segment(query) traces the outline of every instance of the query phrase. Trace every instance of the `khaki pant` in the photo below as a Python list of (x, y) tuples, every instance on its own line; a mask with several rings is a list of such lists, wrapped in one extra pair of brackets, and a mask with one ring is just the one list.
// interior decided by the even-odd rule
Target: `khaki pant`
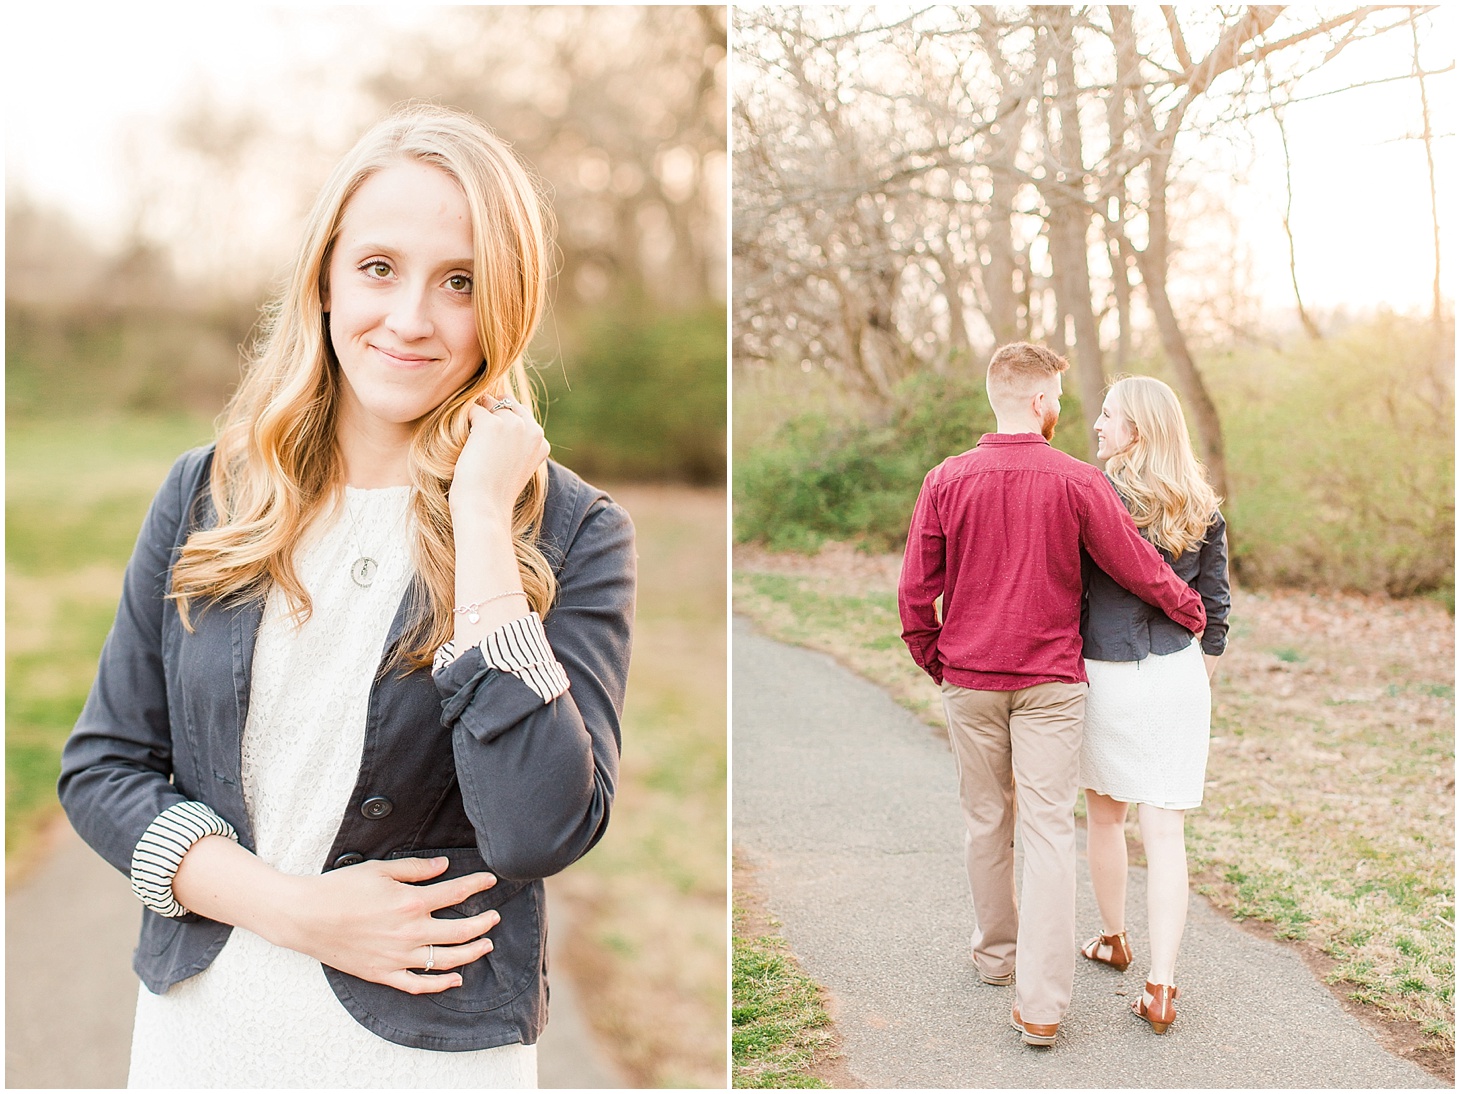
[[(1075, 933), (1076, 841), (1074, 811), (1087, 684), (1046, 683), (1011, 692), (970, 690), (943, 683), (942, 694), (954, 754), (958, 764), (960, 799), (966, 824), (966, 864), (977, 924), (972, 943), (973, 957), (981, 971), (995, 977), (1015, 972), (1021, 1018), (1034, 1024), (1061, 1022), (1070, 1002), (1077, 946)], [(1021, 921), (1014, 886), (1014, 834), (1016, 801), (1024, 850)]]

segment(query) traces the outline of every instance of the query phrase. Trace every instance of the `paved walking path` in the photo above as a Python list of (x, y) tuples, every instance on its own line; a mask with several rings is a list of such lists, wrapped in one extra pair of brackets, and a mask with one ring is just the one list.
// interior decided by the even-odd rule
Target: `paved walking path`
[[(968, 955), (973, 919), (966, 887), (954, 765), (945, 742), (881, 691), (823, 655), (771, 642), (738, 617), (734, 629), (734, 825), (736, 842), (757, 869), (783, 933), (808, 974), (832, 993), (849, 1069), (867, 1087), (1199, 1088), (1344, 1087), (1358, 1088), (1439, 1087), (1447, 1085), (1388, 1051), (1315, 979), (1292, 949), (1244, 933), (1200, 898), (1193, 899), (1179, 967), (1183, 990), (1176, 1024), (1161, 1038), (1125, 1010), (1145, 971), (1144, 870), (1131, 872), (1129, 928), (1138, 961), (1125, 974), (1079, 959), (1072, 1007), (1052, 1050), (1026, 1047), (1007, 1023), (1013, 990), (980, 984)], [(1078, 922), (1091, 934), (1099, 922), (1081, 855)]]
[[(44, 864), (6, 896), (6, 1087), (11, 1088), (112, 1088), (125, 1086), (138, 981), (129, 967), (141, 911), (125, 880), (93, 852), (67, 826), (53, 834)], [(554, 932), (550, 939), (551, 1019), (539, 1045), (539, 1086), (546, 1088), (612, 1088), (626, 1085), (593, 1039), (556, 949), (570, 927), (563, 907), (554, 903), (549, 882), (549, 916)]]

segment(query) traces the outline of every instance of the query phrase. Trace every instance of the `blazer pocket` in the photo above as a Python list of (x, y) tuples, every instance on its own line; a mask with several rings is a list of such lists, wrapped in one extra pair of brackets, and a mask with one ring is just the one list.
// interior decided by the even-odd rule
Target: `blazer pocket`
[[(416, 884), (429, 885), (478, 872), (492, 872), (476, 847), (456, 847), (448, 848), (414, 849), (397, 851), (390, 854), (389, 859), (446, 857), (449, 861), (447, 869), (437, 876)], [(438, 917), (469, 917), (500, 906), (532, 882), (522, 880), (510, 881), (499, 878), (492, 887), (468, 897), (466, 901), (440, 909), (433, 914)]]
[[(493, 942), (493, 950), (479, 960), (455, 970), (464, 979), (460, 988), (420, 997), (446, 1009), (474, 1014), (499, 1008), (519, 996), (541, 973), (544, 933), (540, 881), (507, 881), (499, 879), (496, 885), (461, 902), (433, 912), (436, 918), (466, 918), (496, 908), (502, 920), (487, 933)], [(421, 884), (428, 884), (490, 869), (475, 847), (398, 851), (389, 856), (394, 859), (416, 857), (447, 857), (451, 863), (441, 875)]]

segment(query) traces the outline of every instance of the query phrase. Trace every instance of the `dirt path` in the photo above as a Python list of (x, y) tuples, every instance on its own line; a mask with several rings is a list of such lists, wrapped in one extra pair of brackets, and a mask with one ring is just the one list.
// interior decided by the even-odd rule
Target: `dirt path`
[[(737, 619), (734, 633), (735, 835), (765, 886), (768, 906), (806, 972), (833, 993), (846, 1063), (856, 1080), (870, 1087), (1441, 1087), (1448, 1085), (1388, 1051), (1312, 976), (1292, 949), (1244, 933), (1203, 901), (1193, 901), (1182, 958), (1184, 992), (1179, 1020), (1166, 1037), (1157, 1037), (1124, 1010), (1137, 983), (1137, 965), (1124, 975), (1081, 961), (1072, 1010), (1052, 1051), (1031, 1050), (1007, 1027), (1011, 992), (978, 983), (966, 952), (973, 922), (965, 889), (955, 775), (944, 742), (881, 691), (820, 654), (771, 642)], [(1082, 861), (1080, 925), (1097, 922)], [(1145, 949), (1144, 916), (1132, 915), (1132, 940), (1138, 954)], [(1144, 876), (1133, 872), (1130, 907), (1142, 907)]]
[[(62, 820), (47, 833), (37, 866), (26, 878), (8, 888), (6, 899), (6, 1087), (11, 1088), (118, 1088), (126, 1085), (132, 1023), (138, 983), (129, 965), (141, 911), (124, 878), (89, 849)], [(571, 980), (559, 971), (551, 983), (551, 1020), (539, 1044), (539, 1085), (544, 1088), (617, 1088), (626, 1085), (609, 1058), (593, 1040)], [(549, 909), (558, 940), (571, 928), (549, 885)], [(561, 968), (551, 954), (550, 966)]]
[[(1231, 640), (1214, 685), (1213, 733), (1203, 806), (1187, 818), (1194, 887), (1251, 928), (1294, 945), (1345, 1005), (1381, 1026), (1390, 1047), (1453, 1083), (1454, 673), (1456, 624), (1439, 602), (1337, 594), (1234, 589)], [(817, 556), (776, 554), (742, 546), (736, 549), (736, 602), (769, 636), (827, 652), (942, 732), (937, 691), (909, 659), (898, 635), (895, 589), (901, 559), (831, 544)]]

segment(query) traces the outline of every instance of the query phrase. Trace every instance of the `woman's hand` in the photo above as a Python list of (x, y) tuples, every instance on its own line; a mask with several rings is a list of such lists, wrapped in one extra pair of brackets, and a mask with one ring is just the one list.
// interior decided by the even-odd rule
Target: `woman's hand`
[(435, 970), (453, 970), (484, 957), (494, 946), (485, 934), (501, 920), (497, 911), (490, 910), (469, 918), (435, 918), (430, 913), (462, 902), (497, 883), (490, 873), (476, 873), (429, 885), (408, 884), (438, 876), (449, 864), (446, 858), (368, 861), (315, 876), (297, 878), (298, 900), (282, 943), (342, 972), (414, 994), (440, 992), (462, 984), (459, 974), (434, 975), (411, 972), (430, 963)]
[(499, 521), (510, 525), (514, 504), (533, 474), (548, 456), (550, 448), (542, 429), (527, 408), (507, 397), (485, 396), (469, 408), (470, 434), (458, 458), (448, 497), (454, 523), (466, 519)]
[(473, 609), (456, 612), (454, 635), (459, 650), (477, 642), (502, 625), (527, 613), (529, 608), (513, 546), (512, 517), (515, 501), (550, 450), (541, 428), (526, 408), (508, 398), (486, 397), (486, 404), (470, 406), (471, 433), (459, 456), (449, 495), (456, 554), (455, 586), (457, 607)]
[(493, 875), (480, 872), (429, 885), (409, 884), (430, 880), (448, 867), (448, 859), (373, 860), (313, 876), (285, 875), (226, 837), (210, 836), (196, 842), (183, 858), (174, 879), (173, 890), (180, 904), (197, 914), (250, 930), (274, 944), (302, 952), (337, 970), (414, 994), (441, 992), (462, 984), (459, 974), (428, 975), (407, 971), (427, 966), (451, 971), (481, 958), (493, 948), (484, 934), (501, 920), (495, 909), (467, 918), (434, 918), (430, 912), (457, 904), (497, 883)]

